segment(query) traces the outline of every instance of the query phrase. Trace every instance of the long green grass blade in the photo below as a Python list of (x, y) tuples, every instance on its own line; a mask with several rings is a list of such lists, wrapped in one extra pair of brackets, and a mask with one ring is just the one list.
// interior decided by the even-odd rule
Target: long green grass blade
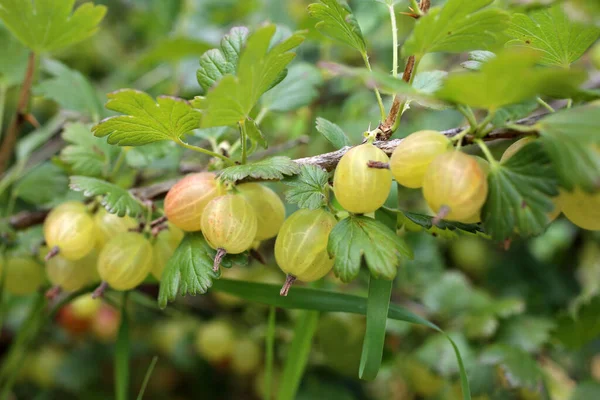
[(277, 400), (294, 400), (307, 364), (313, 339), (317, 326), (319, 314), (317, 311), (305, 311), (300, 318), (297, 319), (293, 338), (283, 371), (282, 379), (280, 383)]
[(271, 393), (273, 385), (273, 374), (274, 352), (275, 333), (276, 323), (276, 309), (272, 305), (269, 310), (267, 329), (265, 343), (265, 366), (264, 399), (267, 400), (271, 400)]
[(393, 283), (391, 280), (378, 279), (370, 275), (369, 290), (367, 302), (366, 323), (366, 331), (361, 356), (359, 371), (359, 378), (367, 380), (375, 380), (381, 364), (385, 339), (386, 327), (390, 299)]
[(128, 292), (124, 292), (121, 309), (121, 321), (116, 342), (115, 355), (115, 400), (127, 400), (130, 371), (129, 370), (129, 354), (130, 350), (129, 335), (129, 324), (126, 306), (127, 302)]
[(143, 400), (143, 397), (146, 389), (154, 368), (158, 360), (158, 356), (154, 356), (152, 359), (150, 364), (145, 375), (144, 380), (141, 387), (137, 397), (137, 400)]

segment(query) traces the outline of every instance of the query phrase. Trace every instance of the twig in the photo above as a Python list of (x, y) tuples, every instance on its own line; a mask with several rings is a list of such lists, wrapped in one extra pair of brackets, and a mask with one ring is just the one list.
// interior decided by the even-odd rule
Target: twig
[(35, 53), (31, 52), (29, 55), (26, 73), (19, 96), (16, 113), (10, 125), (7, 130), (7, 133), (0, 147), (0, 176), (6, 170), (9, 161), (12, 156), (19, 132), (22, 126), (27, 119), (27, 109), (34, 76), (36, 57)]

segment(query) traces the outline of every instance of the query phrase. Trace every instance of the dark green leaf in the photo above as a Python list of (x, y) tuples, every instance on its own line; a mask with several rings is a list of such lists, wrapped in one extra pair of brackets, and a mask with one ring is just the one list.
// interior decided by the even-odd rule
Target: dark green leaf
[(262, 99), (262, 106), (270, 110), (275, 111), (283, 112), (295, 110), (308, 105), (319, 96), (318, 88), (322, 83), (322, 77), (320, 71), (312, 65), (307, 63), (301, 63), (293, 65), (289, 69), (287, 75), (283, 81), (272, 89), (265, 93)]
[(401, 263), (401, 258), (412, 258), (412, 251), (397, 234), (381, 222), (365, 216), (352, 215), (338, 223), (330, 234), (328, 244), (328, 252), (334, 259), (334, 272), (343, 282), (348, 282), (356, 278), (364, 258), (365, 263), (373, 276), (391, 280), (396, 276), (397, 269)]
[(600, 297), (597, 296), (586, 303), (580, 306), (578, 310), (572, 315), (568, 314), (563, 315), (558, 318), (556, 323), (557, 327), (552, 335), (564, 345), (571, 349), (580, 349), (592, 341), (598, 338), (600, 334)]
[(91, 126), (78, 123), (67, 124), (62, 133), (62, 137), (69, 145), (63, 148), (60, 154), (61, 160), (70, 165), (72, 174), (96, 177), (102, 177), (107, 175), (111, 162), (121, 150), (108, 144), (103, 139), (94, 137), (90, 130)]
[(316, 128), (335, 148), (339, 149), (346, 146), (350, 146), (350, 142), (347, 136), (341, 128), (336, 124), (326, 119), (321, 117), (316, 117)]
[(206, 52), (210, 47), (207, 43), (193, 38), (185, 37), (169, 37), (159, 41), (143, 55), (142, 55), (138, 61), (139, 65), (149, 66), (161, 62), (176, 62), (183, 59), (195, 56), (199, 56)]
[(443, 7), (434, 7), (424, 16), (418, 19), (412, 32), (404, 44), (402, 51), (403, 56), (413, 55), (420, 57), (431, 52), (446, 52), (457, 53), (484, 48), (489, 48), (497, 42), (499, 34), (507, 28), (509, 20), (508, 14), (501, 10), (494, 8), (487, 8), (494, 0), (448, 0)]
[(38, 53), (57, 50), (77, 43), (87, 38), (95, 33), (106, 12), (106, 6), (95, 6), (91, 3), (84, 3), (73, 12), (74, 0), (36, 0), (32, 1), (12, 0), (0, 0), (0, 18), (11, 32), (15, 36), (28, 47)]
[(259, 127), (254, 120), (250, 119), (246, 119), (245, 124), (246, 132), (249, 138), (256, 143), (266, 149), (268, 146), (267, 140), (262, 133)]
[(163, 140), (179, 141), (185, 134), (199, 127), (201, 115), (197, 110), (193, 109), (189, 103), (183, 99), (166, 96), (159, 96), (156, 101), (147, 94), (138, 90), (128, 89), (124, 89), (108, 94), (109, 100), (106, 104), (106, 108), (126, 115), (108, 117), (92, 128), (94, 135), (98, 137), (108, 136), (108, 143), (123, 146), (131, 146), (142, 145)]
[(29, 51), (15, 38), (7, 30), (0, 26), (0, 43), (2, 43), (2, 56), (0, 59), (0, 86), (10, 87), (20, 83), (23, 81), (27, 67)]
[(517, 348), (499, 344), (488, 347), (481, 355), (481, 361), (486, 364), (497, 365), (503, 377), (510, 388), (527, 388), (532, 390), (536, 390), (542, 382), (543, 377), (542, 373), (535, 360), (526, 352)]
[(505, 126), (506, 124), (514, 122), (529, 115), (538, 108), (539, 105), (535, 99), (531, 99), (523, 102), (511, 105), (505, 106), (497, 110), (492, 121), (492, 125), (499, 127)]
[(43, 70), (53, 77), (45, 80), (44, 80), (34, 88), (34, 93), (51, 99), (57, 102), (62, 108), (90, 116), (97, 121), (102, 113), (102, 105), (94, 87), (90, 83), (87, 78), (77, 71), (69, 68), (63, 64), (57, 61), (48, 59), (43, 61)]
[(81, 191), (87, 197), (102, 196), (101, 203), (109, 213), (114, 213), (120, 216), (128, 215), (135, 218), (142, 214), (146, 208), (130, 193), (124, 189), (108, 182), (95, 178), (80, 176), (70, 176), (70, 189), (77, 191)]
[(596, 40), (600, 35), (600, 28), (595, 26), (583, 24), (578, 22), (571, 21), (568, 14), (559, 3), (551, 7), (533, 11), (529, 15), (521, 14), (513, 14), (510, 27), (506, 33), (514, 39), (506, 43), (507, 46), (512, 46), (530, 48), (541, 51), (543, 56), (539, 63), (546, 65), (553, 65), (568, 68), (572, 62), (576, 61)]
[(391, 210), (399, 215), (402, 221), (401, 222), (412, 230), (423, 228), (429, 233), (435, 236), (439, 236), (449, 238), (456, 238), (459, 234), (463, 234), (486, 235), (481, 224), (468, 224), (452, 221), (447, 221), (443, 220), (439, 221), (437, 225), (433, 225), (432, 221), (433, 217), (421, 214), (405, 211), (395, 210)]
[(308, 8), (309, 16), (319, 20), (315, 28), (325, 35), (352, 47), (361, 53), (366, 55), (366, 44), (359, 26), (355, 18), (347, 4), (341, 4), (336, 0), (321, 0), (321, 2), (310, 4)]
[(495, 55), (493, 52), (482, 50), (477, 50), (469, 52), (468, 61), (461, 63), (461, 66), (469, 70), (477, 71), (480, 70), (483, 64), (495, 57)]
[(285, 77), (285, 69), (295, 56), (291, 50), (301, 44), (305, 38), (297, 33), (269, 48), (271, 41), (276, 29), (274, 25), (267, 25), (254, 32), (248, 39), (245, 47), (241, 54), (239, 61), (237, 76), (229, 75), (224, 76), (208, 93), (201, 105), (204, 110), (203, 127), (209, 127), (233, 125), (247, 118), (263, 93), (270, 89)]
[(266, 180), (280, 180), (284, 178), (284, 175), (294, 175), (300, 173), (300, 166), (289, 158), (282, 156), (269, 158), (253, 163), (229, 167), (222, 170), (219, 176), (223, 180), (233, 182), (239, 181), (249, 177), (250, 178)]
[(127, 302), (128, 292), (123, 292), (123, 302), (121, 308), (121, 320), (115, 346), (115, 368), (114, 372), (115, 378), (115, 400), (127, 400), (128, 396), (128, 390), (130, 377), (129, 362), (130, 349), (129, 326), (127, 307)]
[(363, 344), (360, 362), (359, 373), (359, 378), (367, 380), (374, 380), (378, 373), (382, 361), (385, 338), (387, 318), (393, 284), (392, 280), (381, 280), (370, 275), (367, 303), (366, 320), (366, 331)]
[(553, 113), (544, 118), (536, 125), (540, 131), (545, 149), (548, 153), (560, 181), (560, 185), (568, 189), (578, 186), (588, 190), (597, 190), (600, 179), (600, 155), (596, 146), (600, 145), (600, 105), (587, 105)]
[(540, 234), (546, 227), (549, 222), (547, 214), (554, 209), (552, 198), (558, 195), (557, 180), (549, 159), (540, 142), (533, 142), (528, 144), (502, 164), (496, 162), (492, 163), (488, 179), (489, 191), (487, 199), (482, 211), (482, 218), (487, 233), (497, 240), (503, 240), (514, 236), (517, 230), (520, 235), (528, 236)]
[(234, 27), (221, 39), (220, 49), (212, 49), (205, 52), (200, 58), (200, 67), (197, 72), (197, 80), (205, 93), (226, 75), (235, 75), (240, 54), (248, 36), (249, 32), (247, 28), (243, 27)]
[[(174, 301), (178, 295), (184, 296), (188, 294), (193, 295), (206, 293), (218, 275), (212, 270), (216, 251), (208, 245), (201, 232), (186, 233), (186, 235), (165, 267), (161, 280), (158, 302), (160, 308), (166, 308), (168, 301)], [(243, 254), (238, 255), (229, 255), (224, 258), (221, 264), (222, 267), (229, 268), (234, 264), (247, 264), (247, 257)]]
[(301, 382), (308, 360), (314, 335), (316, 330), (319, 314), (317, 311), (303, 311), (299, 318), (296, 320), (296, 324), (294, 330), (294, 336), (287, 355), (278, 391), (277, 400), (294, 400)]
[(296, 176), (284, 182), (287, 185), (291, 187), (286, 193), (286, 201), (293, 204), (297, 203), (299, 208), (317, 209), (325, 205), (327, 200), (328, 188), (327, 186), (329, 177), (328, 173), (318, 166), (314, 165), (302, 165), (300, 168), (300, 173)]
[(14, 188), (14, 193), (23, 200), (31, 204), (40, 205), (51, 203), (54, 199), (63, 195), (68, 191), (68, 187), (69, 181), (67, 176), (62, 169), (53, 164), (47, 162), (40, 165), (34, 169), (17, 182)]
[(176, 159), (177, 165), (179, 161), (178, 157), (182, 149), (171, 142), (161, 141), (131, 148), (126, 153), (126, 161), (128, 165), (134, 168), (146, 168), (151, 166), (152, 164), (169, 156)]
[(514, 49), (502, 53), (485, 63), (478, 72), (461, 72), (452, 74), (447, 77), (441, 90), (436, 93), (438, 97), (450, 101), (475, 107), (495, 110), (503, 106), (516, 103), (542, 95), (561, 98), (567, 98), (577, 93), (579, 85), (585, 81), (587, 75), (582, 71), (569, 70), (554, 68), (536, 68), (536, 63), (540, 60), (541, 54), (525, 50), (520, 51)]

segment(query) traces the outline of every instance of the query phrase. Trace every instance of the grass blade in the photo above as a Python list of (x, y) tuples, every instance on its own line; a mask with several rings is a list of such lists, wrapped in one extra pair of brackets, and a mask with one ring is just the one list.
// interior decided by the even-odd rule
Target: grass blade
[(271, 392), (273, 385), (273, 381), (272, 377), (273, 373), (274, 353), (275, 330), (276, 326), (276, 309), (272, 305), (269, 310), (267, 329), (265, 343), (265, 366), (264, 399), (267, 400), (271, 400)]
[(152, 374), (154, 368), (158, 360), (158, 356), (154, 356), (152, 359), (150, 364), (145, 375), (143, 382), (137, 397), (137, 400), (143, 400), (143, 398), (147, 385)]
[(294, 335), (286, 361), (278, 393), (277, 400), (294, 400), (302, 378), (309, 356), (313, 337), (317, 327), (319, 313), (315, 311), (305, 311), (301, 317), (296, 321), (296, 325), (294, 331)]
[(371, 275), (369, 283), (369, 290), (367, 302), (366, 323), (366, 331), (361, 356), (359, 372), (359, 378), (367, 380), (375, 380), (381, 364), (385, 339), (387, 318), (393, 282), (390, 280), (378, 279)]
[(127, 400), (129, 377), (129, 354), (130, 350), (129, 335), (129, 325), (126, 307), (127, 302), (128, 292), (124, 292), (123, 297), (121, 311), (121, 321), (116, 342), (115, 355), (115, 400)]

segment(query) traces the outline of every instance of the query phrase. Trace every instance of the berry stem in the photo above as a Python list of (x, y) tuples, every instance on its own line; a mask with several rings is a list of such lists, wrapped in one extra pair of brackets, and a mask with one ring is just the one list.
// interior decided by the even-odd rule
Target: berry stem
[(50, 250), (46, 255), (44, 259), (46, 262), (48, 261), (59, 254), (60, 252), (60, 250), (58, 246), (55, 246), (50, 249)]
[(285, 282), (280, 291), (280, 296), (287, 296), (289, 291), (289, 290), (297, 278), (289, 273), (286, 277), (286, 278)]
[(62, 291), (61, 287), (57, 285), (55, 285), (46, 291), (45, 296), (48, 300), (54, 300)]
[(439, 211), (436, 215), (432, 220), (432, 224), (436, 226), (440, 223), (440, 221), (447, 217), (451, 210), (450, 207), (446, 206), (447, 205), (442, 205)]
[(105, 281), (102, 281), (100, 285), (92, 292), (92, 298), (95, 299), (102, 297), (107, 289), (109, 288), (109, 284)]
[(220, 267), (220, 265), (223, 259), (227, 253), (225, 249), (221, 248), (218, 249), (214, 259), (213, 270), (214, 272), (218, 272)]

